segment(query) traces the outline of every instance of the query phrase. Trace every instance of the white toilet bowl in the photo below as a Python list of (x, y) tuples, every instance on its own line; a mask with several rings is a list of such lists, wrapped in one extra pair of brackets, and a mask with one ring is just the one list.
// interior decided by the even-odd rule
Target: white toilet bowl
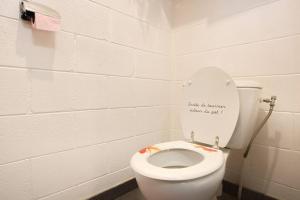
[(148, 200), (210, 200), (215, 199), (222, 180), (224, 176), (226, 161), (229, 151), (226, 151), (225, 147), (240, 149), (244, 148), (253, 134), (252, 130), (257, 116), (257, 106), (260, 88), (255, 82), (243, 82), (238, 88), (235, 82), (225, 73), (220, 69), (211, 67), (202, 69), (195, 73), (184, 85), (182, 110), (180, 115), (183, 134), (186, 140), (194, 142), (192, 143), (180, 141), (162, 143), (147, 147), (134, 154), (130, 163), (141, 191)]
[(223, 178), (225, 169), (225, 159), (226, 157), (222, 151), (204, 146), (181, 141), (173, 141), (154, 145), (141, 150), (134, 155), (131, 160), (131, 165), (134, 171), (140, 189), (146, 198), (152, 200), (181, 200), (185, 199), (190, 200), (212, 200), (215, 196)]

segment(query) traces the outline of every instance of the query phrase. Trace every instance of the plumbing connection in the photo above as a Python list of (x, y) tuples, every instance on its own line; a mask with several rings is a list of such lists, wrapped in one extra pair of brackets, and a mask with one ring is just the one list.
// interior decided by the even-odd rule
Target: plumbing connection
[(239, 186), (238, 195), (238, 199), (241, 200), (242, 198), (243, 181), (244, 179), (245, 162), (247, 158), (253, 142), (256, 137), (259, 133), (270, 117), (274, 109), (277, 98), (276, 96), (271, 96), (271, 98), (270, 99), (266, 98), (267, 99), (262, 99), (261, 103), (262, 102), (270, 104), (269, 105), (269, 109), (268, 113), (265, 117), (264, 119), (255, 130), (253, 136), (252, 136), (244, 154), (243, 155), (243, 160), (242, 171)]

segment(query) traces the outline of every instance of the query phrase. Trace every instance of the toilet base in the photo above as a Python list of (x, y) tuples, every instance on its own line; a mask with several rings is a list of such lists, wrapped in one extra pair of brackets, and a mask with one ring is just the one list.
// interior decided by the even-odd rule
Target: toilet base
[(181, 200), (185, 199), (194, 200), (217, 200), (218, 193), (219, 187), (221, 183), (224, 176), (225, 169), (225, 165), (220, 168), (220, 169), (213, 173), (207, 176), (196, 179), (183, 181), (169, 181), (153, 179), (142, 175), (135, 172), (135, 176), (140, 190), (147, 200)]

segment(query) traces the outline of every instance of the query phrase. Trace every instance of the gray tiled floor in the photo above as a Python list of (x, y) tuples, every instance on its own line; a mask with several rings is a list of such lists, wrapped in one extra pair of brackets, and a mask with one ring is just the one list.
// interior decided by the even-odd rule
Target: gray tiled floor
[(236, 200), (238, 199), (227, 194), (225, 194), (223, 193), (222, 197), (218, 198), (220, 200)]
[[(115, 200), (145, 200), (142, 195), (138, 189), (137, 189), (135, 190), (134, 190), (126, 194), (121, 197), (120, 197)], [(219, 198), (219, 200), (235, 200), (237, 199), (229, 195), (225, 194), (223, 194), (222, 197)]]
[(146, 200), (142, 195), (138, 189), (136, 189), (126, 194), (121, 197), (120, 197), (115, 200)]

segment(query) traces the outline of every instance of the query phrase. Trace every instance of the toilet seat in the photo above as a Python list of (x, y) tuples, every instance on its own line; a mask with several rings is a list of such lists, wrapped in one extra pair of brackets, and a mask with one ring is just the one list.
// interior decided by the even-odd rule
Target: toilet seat
[[(164, 143), (156, 144), (152, 146), (142, 149), (133, 156), (131, 160), (131, 165), (134, 171), (146, 177), (160, 180), (177, 181), (189, 180), (199, 178), (210, 174), (216, 171), (222, 167), (224, 163), (224, 156), (222, 151), (208, 147), (182, 141), (173, 141)], [(174, 150), (176, 149), (181, 149), (191, 151), (198, 154), (203, 157), (203, 160), (197, 164), (183, 168), (167, 168), (159, 167), (154, 165), (149, 162), (149, 158), (159, 152), (166, 150)]]

